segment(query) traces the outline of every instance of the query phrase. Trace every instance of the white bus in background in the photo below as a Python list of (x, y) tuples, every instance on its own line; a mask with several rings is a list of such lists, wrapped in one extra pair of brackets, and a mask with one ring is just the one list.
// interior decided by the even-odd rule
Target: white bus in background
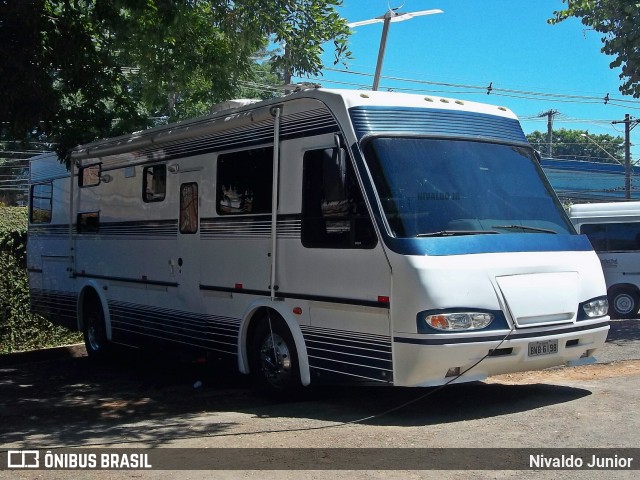
[(408, 386), (431, 386), (453, 381), (477, 381), (491, 375), (589, 361), (605, 341), (609, 327), (605, 284), (598, 259), (585, 236), (577, 235), (548, 184), (515, 116), (505, 108), (441, 98), (395, 93), (309, 89), (272, 101), (243, 106), (201, 118), (76, 148), (70, 172), (51, 154), (32, 159), (28, 256), (32, 309), (57, 323), (83, 331), (89, 356), (107, 355), (114, 344), (141, 345), (152, 343), (234, 357), (241, 372), (253, 374), (262, 386), (280, 393), (313, 383), (339, 380)]
[(600, 258), (607, 286), (610, 310), (610, 315), (614, 318), (637, 318), (640, 304), (640, 202), (614, 202), (610, 203), (577, 204), (570, 207), (570, 217), (578, 232), (588, 236), (594, 249)]

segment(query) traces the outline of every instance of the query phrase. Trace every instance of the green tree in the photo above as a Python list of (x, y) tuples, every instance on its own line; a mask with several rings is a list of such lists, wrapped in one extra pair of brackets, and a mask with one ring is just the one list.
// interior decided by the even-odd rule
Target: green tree
[(61, 326), (55, 326), (42, 317), (30, 312), (28, 277), (26, 266), (27, 208), (23, 207), (0, 207), (0, 269), (2, 273), (0, 280), (0, 354), (16, 351), (35, 349), (79, 342), (82, 337), (76, 332), (70, 332)]
[(615, 56), (615, 60), (610, 64), (612, 68), (621, 67), (620, 79), (623, 80), (619, 90), (624, 94), (631, 95), (636, 98), (640, 98), (640, 3), (627, 0), (561, 0), (567, 4), (567, 8), (554, 12), (554, 17), (548, 21), (554, 25), (571, 17), (579, 18), (584, 25), (603, 34), (602, 40), (603, 44), (602, 53)]
[[(561, 129), (552, 131), (552, 152), (553, 158), (609, 163), (623, 162), (624, 156), (624, 139), (619, 136), (613, 136), (606, 134), (595, 135), (581, 130)], [(528, 142), (544, 156), (548, 156), (548, 141), (546, 132), (535, 131), (527, 135)]]
[[(0, 0), (0, 90), (4, 93), (0, 106), (0, 119), (19, 139), (29, 133), (44, 132), (62, 157), (77, 144), (148, 127), (157, 118), (172, 121), (207, 113), (212, 104), (234, 97), (269, 68), (283, 76), (285, 72), (317, 75), (321, 68), (322, 44), (333, 39), (337, 59), (348, 59), (347, 40), (349, 28), (336, 11), (342, 0), (150, 0), (135, 2), (128, 0)], [(260, 67), (254, 58), (274, 44), (267, 63)]]

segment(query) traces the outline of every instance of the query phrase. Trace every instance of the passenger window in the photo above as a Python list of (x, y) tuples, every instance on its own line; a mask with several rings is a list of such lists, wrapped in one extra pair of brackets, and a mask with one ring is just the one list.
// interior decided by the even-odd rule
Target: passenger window
[(217, 213), (221, 215), (240, 214), (271, 214), (272, 205), (273, 157), (273, 147), (266, 147), (220, 155), (217, 162), (216, 203)]
[(78, 181), (80, 187), (89, 187), (96, 186), (100, 184), (101, 171), (101, 164), (96, 164), (85, 167), (81, 167), (79, 171)]
[(305, 154), (303, 168), (303, 201), (302, 242), (305, 247), (314, 248), (373, 248), (377, 241), (374, 229), (361, 192), (345, 150), (336, 148), (309, 151)]
[(185, 234), (195, 234), (198, 230), (198, 187), (197, 183), (186, 183), (181, 185), (180, 194), (180, 233)]
[(143, 168), (143, 202), (159, 202), (164, 200), (166, 195), (166, 165), (154, 165)]
[(76, 228), (78, 233), (97, 233), (99, 229), (99, 212), (89, 212), (85, 213), (78, 213), (77, 218)]
[(52, 183), (50, 182), (34, 185), (31, 188), (30, 203), (30, 219), (31, 223), (35, 224), (50, 223), (52, 219)]
[(583, 224), (580, 232), (587, 235), (593, 247), (597, 252), (632, 251), (636, 251), (640, 250), (640, 223), (636, 222), (618, 222), (614, 223), (594, 224)]

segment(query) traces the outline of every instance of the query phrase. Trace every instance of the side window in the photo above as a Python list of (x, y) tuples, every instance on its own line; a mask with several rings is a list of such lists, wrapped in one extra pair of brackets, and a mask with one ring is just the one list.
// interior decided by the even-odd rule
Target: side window
[(594, 250), (601, 252), (603, 251), (607, 251), (607, 237), (606, 226), (603, 224), (585, 224), (581, 226), (581, 233), (586, 234), (590, 241)]
[(30, 204), (30, 219), (31, 223), (36, 224), (50, 223), (52, 219), (52, 195), (53, 191), (51, 182), (34, 185), (31, 188), (29, 206)]
[(85, 213), (79, 213), (77, 216), (77, 233), (97, 233), (99, 229), (99, 212), (89, 212)]
[(143, 168), (143, 202), (159, 202), (164, 200), (166, 195), (166, 165), (154, 165)]
[(273, 147), (266, 147), (220, 155), (217, 160), (216, 209), (219, 215), (240, 214), (264, 214), (271, 213), (272, 201), (273, 155)]
[(587, 235), (596, 251), (636, 251), (640, 250), (640, 223), (626, 222), (624, 223), (586, 224), (581, 226), (581, 233)]
[(303, 183), (302, 242), (305, 247), (314, 248), (373, 248), (377, 241), (374, 229), (361, 192), (350, 163), (344, 149), (332, 148), (305, 152), (303, 163)]
[(180, 233), (185, 234), (195, 234), (198, 230), (198, 187), (197, 183), (186, 183), (181, 185), (180, 192)]
[(96, 164), (85, 167), (81, 167), (79, 171), (78, 180), (80, 187), (89, 187), (96, 186), (100, 184), (101, 171), (101, 164)]

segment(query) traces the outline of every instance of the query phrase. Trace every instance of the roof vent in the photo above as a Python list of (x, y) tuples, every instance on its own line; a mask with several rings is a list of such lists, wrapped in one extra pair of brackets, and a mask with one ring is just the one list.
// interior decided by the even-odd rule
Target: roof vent
[(262, 101), (259, 99), (233, 99), (235, 100), (230, 100), (213, 105), (210, 110), (210, 113), (216, 113), (224, 111), (242, 107), (250, 105)]

